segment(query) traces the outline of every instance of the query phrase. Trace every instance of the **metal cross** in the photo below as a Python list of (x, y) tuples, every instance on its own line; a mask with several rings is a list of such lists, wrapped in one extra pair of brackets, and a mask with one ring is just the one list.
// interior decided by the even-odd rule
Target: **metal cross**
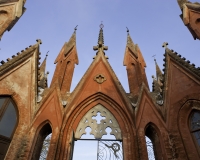
[(156, 61), (155, 57), (156, 55), (151, 56), (155, 59), (153, 60)]
[(49, 50), (46, 54), (46, 58), (48, 56)]
[(74, 31), (76, 31), (78, 26), (78, 24), (74, 29)]
[(104, 27), (103, 22), (102, 20), (101, 23), (99, 27), (102, 29)]
[(129, 33), (129, 31), (128, 27), (126, 27), (127, 29), (127, 33)]
[(164, 42), (162, 46), (162, 47), (166, 49), (167, 47), (168, 49), (167, 45), (168, 47), (168, 42)]

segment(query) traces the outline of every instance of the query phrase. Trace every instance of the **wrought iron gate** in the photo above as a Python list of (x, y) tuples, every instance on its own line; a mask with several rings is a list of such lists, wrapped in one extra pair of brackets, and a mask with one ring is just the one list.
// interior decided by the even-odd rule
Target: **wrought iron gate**
[[(96, 141), (97, 143), (97, 155), (95, 150), (95, 152), (93, 152), (94, 156), (92, 160), (93, 160), (95, 156), (98, 157), (94, 159), (101, 160), (123, 160), (123, 159), (122, 136), (120, 127), (116, 119), (112, 114), (110, 111), (100, 104), (97, 104), (97, 105), (88, 111), (82, 118), (77, 127), (75, 133), (74, 137), (72, 139), (73, 142), (73, 139), (78, 141), (81, 140)], [(73, 148), (74, 146), (72, 141), (71, 146), (71, 150), (73, 153)], [(104, 136), (107, 136), (106, 139), (103, 139)], [(90, 137), (92, 139), (86, 139)], [(73, 154), (71, 152), (71, 158)], [(89, 128), (91, 130), (86, 130)], [(80, 159), (75, 159), (77, 160), (81, 159), (79, 158)], [(92, 137), (89, 136), (92, 135)], [(79, 153), (78, 156), (80, 156)]]
[[(97, 149), (96, 154), (97, 160), (123, 160), (123, 152), (122, 141), (117, 140), (103, 139), (78, 139), (75, 141), (85, 141), (87, 143), (86, 141), (96, 141), (97, 143)], [(90, 152), (89, 150), (88, 152)], [(93, 154), (92, 152), (91, 154)], [(84, 160), (84, 157), (83, 158)]]
[(123, 160), (123, 152), (122, 143), (121, 141), (105, 140), (106, 141), (102, 140), (98, 140), (98, 145), (97, 156), (97, 160)]

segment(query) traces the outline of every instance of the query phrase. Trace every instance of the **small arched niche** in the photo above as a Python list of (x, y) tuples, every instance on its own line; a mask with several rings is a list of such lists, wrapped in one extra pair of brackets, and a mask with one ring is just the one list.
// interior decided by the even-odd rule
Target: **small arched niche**
[(12, 138), (14, 134), (15, 130), (17, 126), (18, 120), (18, 112), (16, 108), (16, 106), (10, 97), (5, 96), (1, 97), (0, 95), (0, 159), (4, 159), (5, 156), (7, 152), (9, 146), (12, 140)]

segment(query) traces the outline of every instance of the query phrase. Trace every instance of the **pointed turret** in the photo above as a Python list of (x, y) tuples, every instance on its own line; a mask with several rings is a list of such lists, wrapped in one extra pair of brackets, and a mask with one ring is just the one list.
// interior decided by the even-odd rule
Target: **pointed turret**
[(132, 40), (131, 36), (130, 35), (128, 30), (127, 39), (127, 46), (132, 52), (137, 59), (138, 57), (136, 50), (136, 46), (135, 46), (133, 41)]
[(127, 43), (125, 53), (124, 60), (123, 64), (126, 66), (128, 77), (129, 86), (130, 92), (132, 95), (137, 97), (139, 91), (142, 84), (143, 82), (148, 88), (148, 85), (145, 70), (146, 64), (143, 57), (138, 45), (133, 43), (132, 39), (129, 33), (129, 30), (127, 30), (128, 34), (127, 35)]
[(39, 75), (39, 80), (38, 87), (42, 88), (43, 89), (47, 88), (48, 87), (47, 80), (47, 76), (49, 73), (50, 72), (45, 73), (46, 69), (46, 62), (48, 54), (46, 54), (46, 56), (44, 60), (40, 66)]
[(70, 91), (71, 84), (74, 70), (75, 64), (79, 65), (78, 64), (78, 56), (76, 48), (76, 27), (75, 30), (71, 37), (69, 41), (64, 44), (61, 50), (54, 63), (56, 64), (56, 70), (55, 70), (51, 84), (51, 86), (55, 84), (56, 83), (58, 83), (59, 86), (61, 91), (61, 94), (65, 94), (65, 93)]
[(42, 99), (44, 90), (48, 87), (48, 83), (47, 79), (48, 80), (47, 78), (49, 73), (48, 70), (46, 73), (46, 62), (48, 54), (48, 51), (46, 55), (46, 56), (39, 68), (38, 85), (38, 93), (37, 102), (40, 102)]
[(156, 68), (156, 76), (157, 80), (158, 80), (162, 81), (163, 77), (162, 71), (161, 70), (157, 63), (156, 59), (154, 59)]
[(153, 76), (152, 75), (153, 81), (152, 91), (155, 93), (161, 93), (162, 91), (161, 86), (159, 84), (157, 79)]
[(152, 75), (153, 81), (152, 91), (153, 93), (157, 104), (161, 105), (163, 104), (162, 101), (163, 103), (162, 98), (163, 100), (162, 96), (162, 93), (163, 89), (162, 91), (163, 83), (163, 76), (162, 71), (161, 71), (159, 66), (158, 65), (156, 61), (156, 59), (154, 59), (156, 68), (156, 78), (153, 76)]

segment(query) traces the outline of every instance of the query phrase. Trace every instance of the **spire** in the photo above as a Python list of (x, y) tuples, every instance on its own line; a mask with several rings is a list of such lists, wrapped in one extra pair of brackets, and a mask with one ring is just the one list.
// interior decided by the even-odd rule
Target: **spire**
[(46, 67), (46, 62), (48, 54), (49, 51), (48, 51), (45, 58), (40, 66), (39, 75), (39, 80), (38, 87), (42, 87), (40, 88), (44, 89), (48, 86), (47, 81), (47, 76), (49, 73), (50, 72), (45, 73)]
[(156, 69), (156, 78), (162, 80), (163, 79), (163, 75), (161, 70), (157, 63), (156, 59), (154, 58)]
[(99, 47), (101, 47), (104, 43), (103, 30), (101, 27), (99, 34), (98, 43)]
[(46, 62), (49, 50), (46, 54), (46, 56), (44, 60), (40, 66), (40, 71), (38, 72), (45, 72), (46, 66)]
[(55, 65), (58, 61), (62, 61), (63, 57), (65, 60), (65, 58), (70, 51), (75, 45), (76, 47), (76, 32), (78, 24), (74, 29), (74, 31), (68, 42), (65, 43), (62, 49), (54, 62)]
[(154, 76), (152, 76), (153, 82), (152, 91), (156, 93), (158, 93), (162, 92), (162, 89), (159, 87), (161, 87), (157, 80)]
[(129, 33), (129, 30), (126, 26), (127, 30), (127, 46), (131, 51), (133, 55), (137, 58), (138, 56), (136, 49), (136, 45), (134, 45), (134, 43)]
[(101, 51), (108, 50), (108, 47), (106, 46), (104, 46), (104, 42), (103, 29), (104, 26), (101, 22), (100, 27), (100, 28), (98, 40), (98, 45), (93, 47), (93, 51), (94, 49), (95, 51), (98, 50), (97, 54), (100, 50)]
[(53, 76), (51, 84), (51, 86), (57, 82), (60, 88), (61, 94), (65, 94), (70, 91), (71, 84), (74, 70), (75, 66), (75, 64), (78, 64), (78, 56), (76, 48), (76, 35), (77, 25), (74, 29), (74, 31), (68, 42), (65, 42), (63, 46), (54, 63), (56, 64), (56, 69)]
[(133, 43), (131, 36), (130, 36), (128, 28), (127, 29), (127, 43), (125, 51), (124, 59), (123, 63), (126, 67), (127, 71), (129, 85), (130, 93), (137, 99), (138, 94), (143, 83), (149, 88), (148, 85), (145, 70), (146, 64), (144, 60), (143, 56), (138, 45)]
[[(160, 68), (157, 63), (155, 58), (155, 54), (154, 56), (151, 57), (154, 57), (155, 64), (156, 68), (156, 78), (153, 76), (152, 75), (153, 81), (152, 91), (153, 93), (157, 104), (162, 105), (163, 103), (162, 91), (163, 83), (163, 75), (160, 69)], [(164, 48), (164, 46), (167, 47), (167, 45), (163, 45)], [(166, 44), (168, 43), (163, 43)]]

